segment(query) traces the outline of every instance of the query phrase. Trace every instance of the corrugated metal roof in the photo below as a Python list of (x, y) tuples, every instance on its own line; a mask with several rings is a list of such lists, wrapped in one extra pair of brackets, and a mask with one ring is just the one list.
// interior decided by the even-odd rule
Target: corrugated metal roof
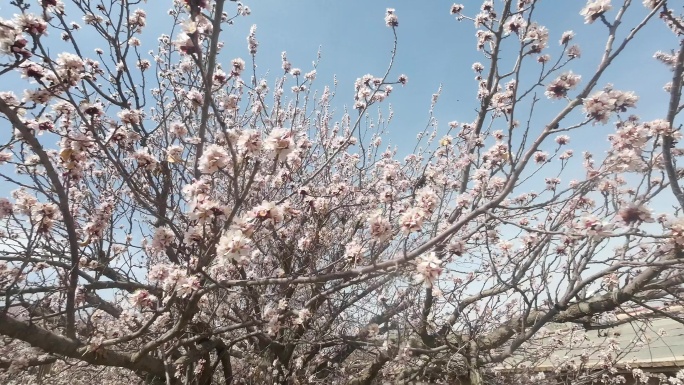
[[(585, 369), (603, 366), (603, 359), (607, 353), (612, 354), (612, 361), (619, 366), (629, 366), (635, 368), (663, 368), (684, 367), (684, 324), (669, 318), (656, 318), (658, 319), (639, 320), (606, 329), (585, 331), (575, 325), (553, 330), (548, 330), (539, 337), (534, 338), (524, 347), (506, 361), (503, 367), (511, 369), (522, 366), (538, 371), (545, 371), (561, 367), (565, 364), (579, 364), (581, 355), (586, 355)], [(540, 349), (545, 349), (549, 353), (535, 362), (530, 357)], [(567, 340), (571, 336), (575, 336), (575, 342), (571, 347), (557, 341)], [(618, 349), (611, 350), (611, 343)]]

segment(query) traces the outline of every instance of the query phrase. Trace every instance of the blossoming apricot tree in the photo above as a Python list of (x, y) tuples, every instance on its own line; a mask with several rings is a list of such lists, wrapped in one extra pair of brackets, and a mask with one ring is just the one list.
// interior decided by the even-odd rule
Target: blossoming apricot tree
[[(256, 26), (249, 33), (244, 57), (225, 61), (221, 31), (251, 13), (247, 5), (219, 0), (154, 1), (171, 6), (168, 35), (159, 36), (157, 50), (148, 55), (141, 48), (149, 4), (133, 0), (12, 0), (0, 20), (0, 77), (25, 89), (0, 91), (0, 116), (5, 127), (0, 145), (0, 370), (2, 383), (101, 384), (230, 384), (455, 383), (458, 379), (475, 384), (511, 381), (496, 370), (522, 351), (531, 366), (547, 358), (557, 346), (530, 347), (537, 336), (557, 333), (557, 344), (575, 343), (550, 325), (574, 324), (588, 330), (609, 325), (621, 311), (639, 317), (669, 314), (681, 302), (684, 231), (680, 131), (682, 76), (684, 69), (684, 22), (665, 0), (630, 1), (590, 0), (577, 17), (608, 31), (605, 48), (593, 74), (569, 70), (582, 55), (572, 32), (550, 30), (535, 20), (538, 0), (484, 0), (478, 9), (454, 4), (450, 12), (460, 22), (474, 22), (481, 62), (473, 64), (479, 108), (465, 123), (430, 124), (402, 155), (381, 145), (390, 119), (370, 112), (402, 86), (410, 87), (407, 76), (393, 73), (401, 13), (389, 8), (384, 20), (396, 42), (386, 74), (357, 79), (350, 111), (335, 113), (334, 89), (313, 90), (317, 72), (296, 69), (282, 53), (282, 74), (271, 80), (259, 78), (255, 64), (259, 50)], [(664, 23), (681, 43), (671, 52), (654, 54), (673, 73), (661, 119), (646, 122), (628, 112), (638, 105), (638, 95), (606, 84), (601, 77), (609, 67), (631, 65), (620, 61), (621, 53), (650, 23)], [(561, 364), (566, 376), (593, 378), (600, 371), (609, 382), (621, 351), (607, 340), (601, 366)], [(584, 153), (578, 161), (569, 146), (598, 131), (608, 137), (605, 154)], [(642, 15), (633, 26), (622, 20), (627, 9)], [(543, 123), (533, 119), (542, 108), (554, 114)], [(85, 49), (96, 39), (104, 48)], [(542, 383), (542, 375), (523, 377)]]

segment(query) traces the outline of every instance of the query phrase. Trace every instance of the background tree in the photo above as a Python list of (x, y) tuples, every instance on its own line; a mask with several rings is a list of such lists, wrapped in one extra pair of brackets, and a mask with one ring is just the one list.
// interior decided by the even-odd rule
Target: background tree
[[(395, 40), (386, 73), (358, 78), (350, 108), (336, 113), (335, 87), (313, 92), (317, 69), (296, 69), (282, 54), (282, 73), (268, 81), (256, 72), (259, 47), (255, 25), (250, 31), (244, 58), (224, 58), (222, 33), (251, 13), (247, 6), (222, 0), (175, 0), (169, 13), (169, 35), (158, 36), (158, 48), (149, 55), (140, 48), (152, 4), (130, 1), (13, 0), (0, 21), (0, 75), (4, 79), (22, 78), (26, 89), (0, 92), (0, 115), (12, 132), (0, 149), (4, 197), (0, 199), (0, 289), (1, 379), (6, 383), (93, 383), (202, 384), (439, 382), (506, 383), (495, 368), (518, 353), (531, 363), (543, 361), (555, 347), (533, 343), (554, 324), (576, 323), (587, 330), (615, 322), (617, 312), (675, 316), (670, 310), (681, 303), (684, 229), (679, 140), (684, 49), (682, 18), (665, 1), (589, 1), (580, 12), (587, 24), (601, 24), (608, 35), (595, 72), (577, 75), (571, 69), (581, 53), (570, 32), (550, 30), (536, 21), (537, 0), (484, 1), (479, 8), (450, 7), (457, 20), (474, 22), (482, 62), (473, 64), (479, 108), (462, 123), (429, 124), (402, 153), (381, 144), (394, 114), (374, 107), (410, 83), (393, 69), (401, 29), (396, 11), (388, 8), (384, 21)], [(630, 66), (619, 56), (649, 23), (665, 23), (681, 42), (672, 52), (654, 54), (671, 70), (670, 101), (659, 120), (645, 121), (627, 113), (638, 104), (637, 94), (608, 85), (601, 78), (610, 66)], [(569, 147), (571, 140), (608, 136), (606, 154), (583, 153), (580, 160)], [(633, 26), (623, 23), (627, 9), (642, 15)], [(600, 369), (608, 373), (619, 357), (616, 352)], [(578, 367), (578, 379), (597, 368)], [(572, 344), (576, 336), (563, 336), (557, 344)], [(552, 118), (539, 119), (541, 109)]]

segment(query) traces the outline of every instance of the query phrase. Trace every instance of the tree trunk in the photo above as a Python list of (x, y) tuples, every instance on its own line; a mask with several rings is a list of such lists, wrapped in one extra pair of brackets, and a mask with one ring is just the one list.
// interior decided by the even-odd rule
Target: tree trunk
[(479, 368), (475, 366), (469, 369), (469, 375), (470, 385), (484, 385)]

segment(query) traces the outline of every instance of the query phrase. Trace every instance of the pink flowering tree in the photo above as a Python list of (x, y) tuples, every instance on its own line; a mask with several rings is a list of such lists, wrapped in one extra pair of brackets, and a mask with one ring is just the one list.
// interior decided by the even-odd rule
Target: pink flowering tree
[[(455, 4), (440, 16), (475, 25), (480, 62), (472, 64), (477, 110), (459, 116), (468, 123), (433, 124), (418, 134), (419, 145), (400, 143), (400, 152), (382, 145), (390, 119), (384, 100), (412, 85), (393, 66), (401, 29), (397, 12), (388, 8), (384, 21), (395, 40), (386, 73), (358, 78), (353, 100), (335, 100), (334, 89), (316, 84), (316, 69), (297, 69), (282, 55), (282, 73), (260, 79), (255, 68), (259, 55), (256, 25), (250, 30), (243, 58), (225, 58), (222, 33), (251, 14), (247, 5), (223, 0), (121, 1), (14, 0), (2, 6), (0, 25), (0, 84), (20, 84), (21, 89), (1, 89), (0, 210), (0, 383), (293, 384), (454, 383), (458, 380), (476, 384), (545, 379), (525, 371), (546, 359), (557, 347), (575, 344), (584, 332), (624, 321), (667, 315), (681, 302), (684, 229), (680, 135), (684, 62), (684, 23), (673, 1), (589, 0), (576, 16), (607, 36), (594, 72), (573, 72), (581, 51), (570, 33), (537, 23), (536, 0), (487, 0), (471, 9)], [(656, 120), (644, 121), (629, 112), (639, 105), (638, 94), (608, 85), (602, 76), (612, 68), (632, 65), (620, 60), (624, 50), (651, 23), (673, 31), (673, 52), (652, 52), (673, 79), (664, 87), (670, 98)], [(602, 373), (608, 382), (621, 380), (614, 372), (622, 352), (610, 339), (598, 347), (604, 360), (596, 367), (583, 355), (572, 367), (560, 362), (558, 371), (582, 381)], [(159, 4), (170, 6), (168, 35), (158, 36), (158, 48), (149, 55), (140, 48), (149, 13)], [(573, 152), (572, 145), (600, 136), (608, 139), (601, 153)], [(554, 325), (577, 325), (573, 333), (555, 334), (553, 345), (535, 342), (553, 333)], [(523, 355), (527, 369), (500, 370)], [(628, 10), (640, 16), (634, 24), (622, 19)]]

